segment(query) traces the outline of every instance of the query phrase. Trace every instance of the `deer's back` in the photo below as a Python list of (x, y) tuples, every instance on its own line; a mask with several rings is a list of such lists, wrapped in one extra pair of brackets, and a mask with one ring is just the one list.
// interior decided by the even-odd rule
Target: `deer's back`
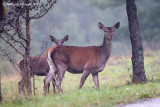
[(84, 69), (85, 68), (89, 69), (93, 69), (97, 67), (98, 67), (98, 66), (100, 62), (101, 53), (101, 49), (97, 46), (83, 47), (67, 46), (59, 46), (52, 52), (51, 57), (52, 59), (55, 63), (60, 61), (61, 62), (62, 62), (68, 66), (68, 71), (70, 71), (72, 73), (82, 73)]
[[(30, 62), (29, 60), (31, 72), (31, 76), (34, 74), (40, 76), (44, 76), (48, 74), (49, 70), (49, 68), (46, 58), (42, 56), (30, 56), (29, 59), (30, 57)], [(24, 59), (22, 59), (19, 64), (19, 67), (23, 73), (24, 71)]]

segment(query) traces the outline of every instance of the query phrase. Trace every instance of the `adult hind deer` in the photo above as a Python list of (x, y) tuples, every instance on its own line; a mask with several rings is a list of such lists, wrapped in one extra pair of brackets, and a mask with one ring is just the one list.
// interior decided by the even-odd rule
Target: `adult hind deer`
[[(49, 66), (48, 64), (45, 56), (30, 56), (29, 59), (30, 59), (29, 64), (30, 62), (30, 69), (31, 69), (30, 73), (30, 77), (34, 76), (32, 75), (42, 76), (46, 76), (48, 74), (49, 70)], [(69, 36), (67, 35), (62, 39), (59, 40), (54, 37), (50, 35), (49, 38), (50, 36), (51, 41), (56, 43), (57, 47), (59, 45), (63, 45), (64, 42), (67, 41)], [(18, 83), (18, 92), (21, 93), (21, 92), (25, 93), (24, 88), (24, 82), (23, 75), (22, 78)], [(22, 74), (24, 73), (24, 60), (23, 58), (17, 62), (18, 66), (21, 71)], [(55, 93), (55, 87), (53, 83), (52, 82), (54, 91)], [(48, 92), (49, 90), (50, 83), (48, 86)], [(45, 50), (47, 51), (50, 49)]]
[(120, 25), (120, 22), (116, 23), (114, 26), (110, 27), (106, 27), (101, 23), (99, 22), (98, 24), (99, 28), (103, 30), (105, 34), (104, 33), (104, 37), (103, 44), (100, 46), (91, 46), (85, 47), (67, 46), (59, 46), (51, 52), (48, 52), (48, 61), (53, 62), (53, 65), (50, 65), (52, 69), (48, 74), (45, 79), (44, 91), (45, 93), (48, 85), (48, 84), (54, 77), (55, 72), (57, 72), (56, 84), (56, 88), (57, 86), (59, 92), (63, 92), (61, 86), (61, 82), (63, 78), (66, 71), (67, 71), (74, 74), (82, 73), (82, 76), (80, 81), (79, 90), (80, 90), (89, 74), (92, 74), (93, 80), (98, 90), (99, 90), (99, 86), (98, 73), (102, 71), (104, 68), (109, 57), (111, 53), (112, 38), (116, 29), (118, 29)]

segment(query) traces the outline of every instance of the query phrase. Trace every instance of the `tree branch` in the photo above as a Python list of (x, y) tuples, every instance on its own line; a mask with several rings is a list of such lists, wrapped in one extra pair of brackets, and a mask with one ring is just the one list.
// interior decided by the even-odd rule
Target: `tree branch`
[(5, 42), (10, 46), (18, 53), (23, 56), (23, 54), (19, 51), (17, 51), (19, 50), (15, 48), (11, 43), (4, 39), (4, 37), (0, 36), (0, 39), (1, 37), (4, 42)]
[(20, 43), (23, 47), (24, 48), (25, 48), (24, 44), (22, 42), (15, 39), (14, 38), (12, 35), (7, 32), (8, 31), (3, 30), (3, 34), (4, 33), (10, 37), (12, 38), (10, 39), (17, 43)]
[[(46, 4), (51, 6), (50, 7), (46, 9), (42, 10), (45, 11), (44, 13), (40, 15), (38, 12), (36, 15), (28, 17), (30, 18), (28, 19), (38, 19), (42, 17), (48, 13), (48, 12), (56, 2), (56, 0), (52, 0), (52, 3), (50, 3)], [(26, 19), (26, 18), (23, 13), (23, 11), (21, 14), (22, 18)]]
[[(23, 33), (22, 33), (20, 28), (21, 28), (20, 24), (19, 23), (20, 14), (19, 14), (17, 19), (16, 22), (16, 27), (13, 26), (16, 31), (17, 31), (18, 35), (18, 37), (25, 41), (26, 42), (27, 41), (24, 37)], [(20, 11), (20, 13), (21, 13), (21, 12)]]
[(4, 49), (3, 50), (1, 46), (0, 49), (1, 53), (2, 52), (5, 57), (7, 57), (7, 58), (12, 64), (16, 70), (17, 71), (20, 73), (21, 73), (17, 68), (16, 66), (18, 66), (18, 64), (14, 62), (12, 58), (9, 57), (11, 56), (7, 55), (9, 54), (5, 52)]

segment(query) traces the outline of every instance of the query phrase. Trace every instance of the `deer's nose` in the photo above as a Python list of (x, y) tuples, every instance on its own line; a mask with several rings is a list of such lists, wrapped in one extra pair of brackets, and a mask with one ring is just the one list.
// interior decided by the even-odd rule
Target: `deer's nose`
[(57, 45), (60, 45), (62, 43), (59, 41), (57, 41)]
[(110, 35), (110, 37), (113, 37), (113, 35)]

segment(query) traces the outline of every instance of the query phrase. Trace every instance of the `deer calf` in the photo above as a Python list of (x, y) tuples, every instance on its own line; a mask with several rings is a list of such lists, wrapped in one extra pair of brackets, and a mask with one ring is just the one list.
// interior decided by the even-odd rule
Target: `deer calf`
[[(47, 62), (46, 57), (42, 56), (30, 56), (29, 58), (30, 70), (31, 68), (30, 73), (30, 77), (34, 76), (32, 75), (42, 76), (46, 76), (48, 74), (49, 70), (49, 66)], [(50, 35), (50, 37), (51, 41), (56, 43), (56, 45), (63, 45), (64, 42), (67, 41), (69, 36), (68, 35), (64, 37), (65, 38), (59, 40), (54, 37)], [(24, 90), (24, 82), (23, 75), (22, 78), (18, 83), (18, 91), (19, 93), (24, 92), (22, 93), (26, 92)], [(17, 62), (18, 66), (21, 71), (22, 74), (24, 73), (24, 60), (23, 58)], [(53, 83), (53, 88), (55, 93), (55, 87)], [(48, 92), (49, 90), (50, 83), (48, 86)]]

